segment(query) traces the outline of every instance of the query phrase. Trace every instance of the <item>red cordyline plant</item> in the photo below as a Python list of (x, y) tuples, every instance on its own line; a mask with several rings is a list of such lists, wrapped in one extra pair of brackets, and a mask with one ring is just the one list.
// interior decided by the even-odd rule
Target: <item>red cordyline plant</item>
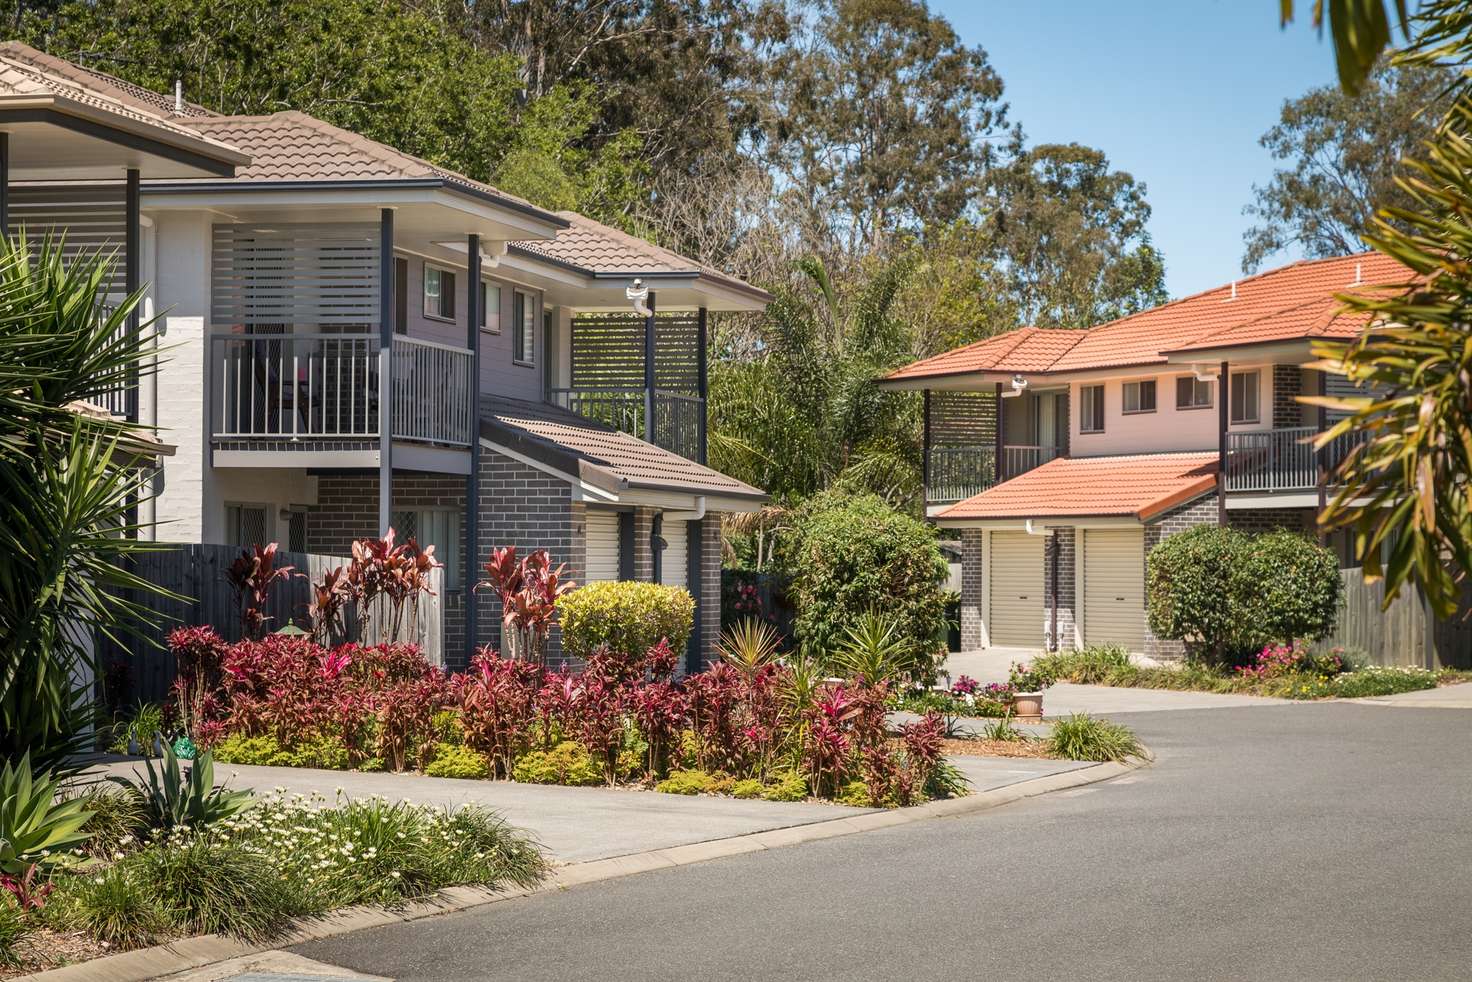
[(435, 735), (433, 721), (435, 713), (446, 706), (450, 698), (446, 677), (438, 669), (432, 670), (419, 679), (395, 682), (375, 699), (379, 750), (383, 760), (397, 772), (406, 769), (411, 758), (423, 766), (430, 758)]
[(413, 537), (395, 545), (396, 533), (391, 527), (382, 538), (365, 538), (354, 541), (352, 548), (352, 563), (348, 566), (347, 581), (353, 597), (360, 603), (360, 614), (379, 607), (379, 642), (384, 643), (402, 638), (404, 617), (408, 613), (411, 624), (416, 623), (420, 595), (430, 592), (430, 571), (443, 565), (433, 558), (434, 546), (420, 547)]
[(340, 566), (323, 572), (320, 579), (312, 583), (312, 593), (309, 609), (313, 635), (319, 644), (330, 644), (334, 639), (342, 637), (345, 627), (343, 618), (346, 606), (353, 596), (348, 567)]
[(30, 864), (20, 876), (0, 873), (0, 888), (13, 897), (22, 913), (38, 911), (44, 907), (48, 897), (56, 886), (48, 880), (37, 882), (38, 864)]
[(737, 745), (740, 728), (738, 713), (743, 682), (739, 673), (723, 662), (715, 662), (707, 671), (685, 679), (690, 724), (695, 738), (696, 767), (707, 771), (735, 769), (741, 760)]
[(264, 547), (256, 545), (242, 552), (226, 571), (226, 577), (234, 593), (239, 608), (243, 637), (260, 638), (269, 619), (264, 613), (272, 591), (277, 584), (291, 576), (294, 566), (276, 566), (278, 545), (273, 542)]
[(485, 648), (478, 654), (458, 692), (466, 744), (489, 758), (497, 775), (509, 778), (517, 757), (529, 748), (532, 730), (537, 718), (537, 696), (544, 683), (540, 666), (529, 662), (504, 659), (491, 649)]
[(541, 548), (518, 560), (515, 545), (495, 548), (485, 566), (486, 578), (475, 585), (477, 591), (483, 588), (494, 590), (502, 606), (502, 641), (509, 658), (543, 663), (546, 640), (553, 622), (557, 599), (575, 587), (574, 581), (563, 579), (565, 563), (553, 568), (548, 551)]
[(213, 715), (213, 694), (219, 684), (221, 662), (226, 644), (211, 627), (176, 628), (167, 637), (167, 643), (176, 660), (176, 675), (171, 692), (178, 721), (190, 739), (199, 744)]
[(831, 794), (839, 788), (850, 768), (850, 755), (853, 745), (846, 731), (864, 710), (843, 684), (827, 686), (807, 712), (809, 717), (801, 754), (802, 767), (813, 793), (820, 795)]

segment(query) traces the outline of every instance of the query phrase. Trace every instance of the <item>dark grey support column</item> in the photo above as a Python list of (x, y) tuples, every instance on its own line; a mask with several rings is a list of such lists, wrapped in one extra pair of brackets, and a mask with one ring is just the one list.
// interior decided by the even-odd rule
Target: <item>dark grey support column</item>
[(380, 230), (380, 334), (378, 398), (380, 453), (379, 476), (379, 534), (386, 534), (392, 520), (392, 426), (393, 422), (392, 401), (393, 384), (392, 375), (392, 346), (394, 334), (395, 295), (394, 290), (394, 213), (392, 209), (381, 209)]
[(7, 236), (10, 235), (9, 206), (10, 163), (9, 146), (9, 132), (0, 132), (0, 232)]
[(1226, 494), (1227, 487), (1228, 445), (1230, 385), (1229, 362), (1221, 361), (1219, 368), (1219, 374), (1217, 383), (1219, 408), (1219, 434), (1217, 487), (1218, 495), (1218, 524), (1223, 527), (1227, 525)]
[[(141, 288), (141, 242), (140, 175), (138, 169), (128, 169), (126, 173), (125, 196), (125, 255), (124, 259), (125, 293), (130, 297)], [(129, 421), (136, 423), (140, 420), (139, 387), (138, 369), (136, 363), (130, 368), (126, 401), (126, 415)], [(137, 346), (140, 327), (139, 307), (136, 303), (127, 317), (127, 329), (131, 343)]]
[(707, 464), (708, 448), (707, 430), (708, 422), (708, 333), (707, 310), (704, 306), (698, 309), (697, 327), (698, 365), (697, 391), (701, 402), (699, 426), (699, 463)]
[(467, 239), (468, 260), (467, 269), (467, 301), (465, 305), (467, 320), (466, 343), (471, 352), (470, 365), (470, 419), (471, 423), (469, 472), (466, 483), (466, 505), (464, 526), (465, 544), (462, 560), (462, 584), (465, 605), (466, 661), (467, 667), (475, 654), (478, 637), (478, 606), (472, 588), (479, 557), (479, 487), (480, 446), (479, 433), (480, 328), (483, 318), (481, 284), (481, 261), (480, 236), (471, 233)]
[(656, 584), (663, 584), (663, 559), (664, 543), (662, 535), (663, 523), (663, 512), (656, 512), (651, 521), (650, 542), (652, 565), (652, 582)]
[(997, 382), (995, 386), (995, 410), (994, 461), (994, 484), (1006, 480), (1004, 469), (1004, 414), (1003, 383)]
[(619, 554), (619, 580), (624, 581), (635, 580), (635, 514), (631, 511), (618, 512)]
[(655, 383), (656, 319), (656, 293), (650, 290), (647, 297), (647, 305), (649, 313), (645, 320), (644, 355), (645, 419), (645, 430), (644, 439), (650, 443), (655, 443), (654, 393)]
[(931, 392), (928, 388), (923, 393), (923, 425), (922, 448), (922, 504), (928, 498), (927, 492), (930, 486), (930, 462), (932, 443), (931, 416)]
[[(695, 616), (689, 643), (686, 652), (686, 673), (697, 674), (701, 669), (701, 653), (704, 649), (703, 612), (707, 599), (704, 595), (703, 559), (704, 545), (703, 522), (699, 520), (686, 522), (687, 550), (687, 588), (695, 601)], [(717, 595), (709, 601), (719, 604), (721, 598)]]
[[(1317, 483), (1317, 512), (1315, 516), (1315, 522), (1318, 544), (1325, 544), (1326, 534), (1324, 528), (1318, 521), (1327, 504), (1328, 468), (1327, 461), (1328, 447), (1322, 447), (1315, 451)], [(1316, 433), (1321, 434), (1328, 428), (1327, 407), (1320, 405), (1315, 408)], [(1316, 394), (1321, 397), (1327, 395), (1327, 373), (1322, 370), (1316, 371)]]

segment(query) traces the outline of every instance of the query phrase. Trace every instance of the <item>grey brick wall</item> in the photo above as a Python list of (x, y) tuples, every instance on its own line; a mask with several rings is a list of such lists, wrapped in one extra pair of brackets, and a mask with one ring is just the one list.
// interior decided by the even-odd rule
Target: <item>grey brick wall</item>
[(696, 613), (701, 633), (701, 646), (698, 655), (700, 667), (715, 657), (714, 646), (719, 638), (721, 627), (721, 557), (723, 540), (720, 514), (709, 513), (700, 521), (700, 534), (702, 545), (702, 567), (700, 573), (700, 591), (701, 601)]
[(1259, 533), (1281, 529), (1313, 535), (1317, 533), (1314, 508), (1292, 508), (1272, 509), (1263, 508), (1259, 509), (1230, 509), (1227, 514), (1229, 526), (1251, 533)]
[[(1218, 520), (1217, 495), (1213, 492), (1187, 503), (1163, 515), (1144, 528), (1144, 548), (1148, 577), (1148, 557), (1153, 548), (1170, 536), (1199, 525), (1216, 525)], [(1160, 659), (1178, 659), (1184, 657), (1184, 644), (1178, 640), (1156, 638), (1149, 628), (1147, 619), (1145, 631), (1145, 655)]]
[(1275, 429), (1301, 426), (1303, 408), (1294, 398), (1302, 393), (1302, 372), (1297, 365), (1274, 364), (1272, 370), (1272, 425)]
[[(1076, 537), (1074, 528), (1054, 529), (1050, 534), (1049, 550), (1056, 550), (1058, 567), (1057, 584), (1057, 639), (1049, 638), (1053, 649), (1070, 649), (1074, 647), (1076, 619), (1075, 615), (1076, 565)], [(1047, 631), (1051, 633), (1054, 598), (1053, 593), (1053, 577), (1051, 568), (1044, 568), (1044, 612), (1047, 623)]]
[(960, 533), (962, 548), (962, 584), (960, 604), (960, 645), (962, 651), (975, 651), (982, 647), (982, 553), (983, 531), (974, 529), (963, 529)]

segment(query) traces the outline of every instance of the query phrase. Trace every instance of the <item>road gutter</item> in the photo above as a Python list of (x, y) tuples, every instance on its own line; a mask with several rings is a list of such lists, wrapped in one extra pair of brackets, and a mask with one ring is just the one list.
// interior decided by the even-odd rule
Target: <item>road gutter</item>
[(547, 879), (534, 887), (491, 890), (475, 887), (454, 887), (440, 891), (433, 897), (394, 908), (352, 907), (305, 921), (292, 931), (264, 944), (252, 944), (221, 935), (205, 935), (95, 959), (16, 978), (12, 982), (152, 982), (223, 961), (372, 928), (452, 913), (489, 904), (650, 871), (925, 821), (973, 814), (1032, 797), (1110, 780), (1153, 763), (1154, 757), (1147, 748), (1145, 757), (1121, 763), (1104, 763), (1031, 779), (958, 798), (938, 800), (907, 808), (887, 810), (557, 867)]

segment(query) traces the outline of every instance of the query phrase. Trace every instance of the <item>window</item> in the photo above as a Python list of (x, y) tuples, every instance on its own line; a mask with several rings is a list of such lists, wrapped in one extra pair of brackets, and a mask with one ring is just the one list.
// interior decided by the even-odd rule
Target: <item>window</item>
[(1104, 385), (1086, 385), (1080, 387), (1080, 433), (1098, 433), (1104, 431)]
[(426, 263), (424, 267), (424, 293), (423, 304), (425, 317), (443, 320), (453, 320), (455, 313), (455, 273)]
[(489, 333), (501, 334), (500, 306), (501, 298), (501, 290), (498, 285), (482, 280), (481, 285), (480, 305), (481, 319), (480, 329)]
[(1232, 373), (1231, 378), (1230, 418), (1232, 423), (1255, 423), (1259, 421), (1259, 394), (1260, 372), (1255, 370), (1250, 372)]
[(460, 513), (454, 510), (429, 509), (395, 511), (391, 519), (397, 540), (403, 542), (412, 537), (421, 548), (435, 546), (434, 558), (443, 564), (444, 588), (448, 590), (460, 589), (460, 558), (462, 547), (460, 528)]
[(1142, 413), (1151, 413), (1156, 411), (1156, 382), (1152, 379), (1132, 382), (1126, 382), (1123, 386), (1123, 406), (1122, 410), (1125, 414)]
[(513, 296), (512, 322), (514, 335), (513, 342), (513, 360), (518, 363), (529, 365), (534, 364), (536, 323), (535, 309), (536, 305), (535, 299), (532, 295), (516, 290)]
[(400, 257), (394, 257), (394, 330), (396, 334), (403, 335), (408, 334), (408, 301), (407, 294), (409, 286), (409, 264), (407, 259)]
[(246, 548), (257, 545), (266, 545), (269, 541), (268, 526), (268, 507), (264, 505), (227, 504), (225, 508), (226, 514), (225, 536), (226, 544)]
[(1213, 384), (1211, 380), (1203, 381), (1191, 376), (1177, 377), (1176, 392), (1176, 408), (1183, 410), (1188, 409), (1209, 408), (1212, 404), (1212, 394)]
[(304, 506), (291, 506), (285, 513), (287, 523), (286, 550), (294, 552), (307, 552), (307, 533), (308, 511)]

